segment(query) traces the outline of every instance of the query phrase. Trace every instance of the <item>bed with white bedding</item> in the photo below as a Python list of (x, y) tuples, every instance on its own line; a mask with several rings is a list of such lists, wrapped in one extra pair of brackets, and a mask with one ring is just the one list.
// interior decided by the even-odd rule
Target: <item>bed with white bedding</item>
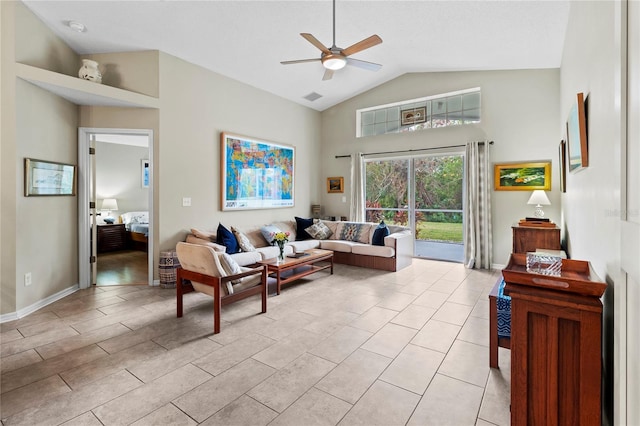
[(125, 213), (120, 216), (121, 222), (125, 224), (130, 244), (132, 248), (139, 250), (148, 251), (149, 216), (147, 211), (135, 211)]

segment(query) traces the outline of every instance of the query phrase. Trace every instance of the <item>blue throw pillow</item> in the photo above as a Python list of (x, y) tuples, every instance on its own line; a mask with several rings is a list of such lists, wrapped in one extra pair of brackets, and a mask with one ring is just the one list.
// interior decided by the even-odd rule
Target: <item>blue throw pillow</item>
[(307, 219), (303, 218), (295, 217), (296, 225), (296, 241), (299, 241), (313, 239), (305, 230), (313, 225), (313, 218)]
[(216, 238), (216, 243), (222, 245), (226, 247), (226, 253), (232, 254), (240, 252), (239, 247), (237, 240), (231, 231), (229, 230), (220, 223), (217, 229)]
[(384, 246), (384, 238), (390, 234), (390, 232), (387, 226), (384, 222), (385, 221), (381, 221), (381, 222), (375, 230), (372, 239), (372, 245), (383, 246)]

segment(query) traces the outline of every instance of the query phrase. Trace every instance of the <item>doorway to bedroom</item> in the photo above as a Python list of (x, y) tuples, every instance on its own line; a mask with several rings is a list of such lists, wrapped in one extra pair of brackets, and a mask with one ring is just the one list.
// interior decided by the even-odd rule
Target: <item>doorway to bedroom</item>
[(90, 129), (80, 128), (79, 180), (78, 185), (80, 205), (79, 211), (80, 219), (80, 277), (81, 289), (92, 285), (103, 286), (126, 285), (153, 285), (153, 275), (151, 210), (152, 202), (152, 132), (148, 130)]

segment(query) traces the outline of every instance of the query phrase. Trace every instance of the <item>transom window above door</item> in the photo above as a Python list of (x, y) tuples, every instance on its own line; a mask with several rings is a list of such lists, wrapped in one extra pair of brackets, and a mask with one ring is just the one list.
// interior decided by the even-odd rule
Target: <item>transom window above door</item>
[(362, 137), (405, 132), (457, 125), (479, 123), (481, 115), (481, 97), (480, 88), (474, 88), (404, 101), (391, 104), (381, 105), (357, 110), (356, 119), (356, 137)]

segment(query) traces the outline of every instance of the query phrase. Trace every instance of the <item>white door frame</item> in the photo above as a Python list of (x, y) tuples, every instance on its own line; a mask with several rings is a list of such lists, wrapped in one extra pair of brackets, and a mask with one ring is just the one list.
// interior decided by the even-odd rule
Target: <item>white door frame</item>
[(89, 151), (91, 134), (138, 135), (147, 135), (149, 142), (148, 146), (149, 152), (149, 195), (148, 200), (149, 222), (148, 247), (148, 274), (149, 286), (153, 285), (153, 270), (154, 212), (153, 208), (154, 202), (153, 177), (154, 173), (153, 156), (154, 139), (153, 130), (149, 129), (128, 129), (79, 127), (78, 132), (78, 220), (79, 225), (78, 234), (79, 247), (78, 251), (79, 261), (79, 286), (81, 290), (91, 287), (90, 276), (90, 249), (89, 245), (90, 237), (90, 211), (89, 207), (90, 195), (90, 156)]

